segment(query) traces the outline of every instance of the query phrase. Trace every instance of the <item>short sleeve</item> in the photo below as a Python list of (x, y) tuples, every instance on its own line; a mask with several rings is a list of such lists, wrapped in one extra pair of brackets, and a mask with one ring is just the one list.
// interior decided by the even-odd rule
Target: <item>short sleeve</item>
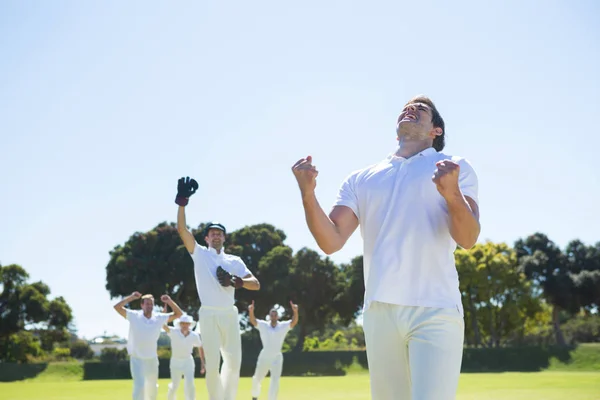
[(346, 178), (343, 182), (340, 187), (335, 201), (333, 206), (345, 206), (350, 208), (358, 218), (359, 217), (358, 198), (356, 191), (356, 178), (357, 174), (353, 173)]
[(195, 242), (194, 253), (190, 253), (190, 256), (194, 257), (195, 256), (203, 254), (208, 250), (206, 247), (202, 246), (196, 241)]
[(161, 325), (161, 326), (167, 324), (168, 322), (169, 317), (173, 314), (171, 313), (160, 313), (157, 315), (157, 319), (160, 321)]
[(138, 313), (138, 311), (137, 310), (133, 310), (126, 308), (126, 319), (130, 321), (131, 321), (131, 319), (135, 317)]
[(236, 275), (243, 277), (249, 274), (251, 274), (251, 272), (240, 258), (236, 258)]
[(287, 321), (280, 322), (281, 325), (286, 331), (291, 329), (291, 320), (287, 320)]
[(202, 342), (200, 338), (200, 335), (196, 334), (194, 337), (194, 346), (197, 347), (202, 347)]
[(264, 331), (264, 329), (268, 327), (269, 323), (264, 320), (257, 320), (257, 327), (256, 327), (260, 332)]
[(469, 161), (463, 158), (457, 161), (460, 167), (459, 180), (459, 186), (461, 191), (463, 195), (472, 198), (479, 205), (478, 192), (478, 178), (472, 166)]

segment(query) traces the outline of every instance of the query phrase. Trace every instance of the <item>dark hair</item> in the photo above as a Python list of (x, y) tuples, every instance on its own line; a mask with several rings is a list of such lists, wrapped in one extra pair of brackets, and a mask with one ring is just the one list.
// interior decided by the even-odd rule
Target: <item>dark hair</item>
[(426, 96), (422, 95), (418, 95), (410, 100), (405, 106), (409, 104), (418, 103), (422, 103), (428, 105), (432, 110), (432, 123), (435, 128), (441, 128), (442, 134), (434, 138), (433, 143), (433, 148), (438, 152), (442, 151), (445, 146), (445, 125), (444, 121), (432, 100)]

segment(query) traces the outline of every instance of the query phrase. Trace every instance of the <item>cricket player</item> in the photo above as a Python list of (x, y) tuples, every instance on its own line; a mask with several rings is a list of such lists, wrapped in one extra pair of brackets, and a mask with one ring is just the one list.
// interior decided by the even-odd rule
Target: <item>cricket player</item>
[[(175, 201), (178, 205), (177, 228), (180, 236), (193, 261), (197, 289), (201, 304), (199, 312), (199, 323), (206, 360), (206, 383), (210, 400), (235, 400), (238, 388), (242, 354), (241, 337), (238, 316), (238, 310), (235, 304), (235, 290), (243, 288), (250, 290), (260, 290), (260, 284), (247, 267), (241, 258), (225, 253), (224, 248), (226, 229), (221, 223), (211, 223), (204, 229), (204, 237), (207, 247), (198, 244), (186, 224), (185, 209), (190, 197), (198, 188), (197, 181), (182, 177), (178, 182), (178, 191)], [(219, 375), (220, 356), (224, 358)]]
[(183, 375), (184, 383), (184, 396), (186, 400), (195, 400), (195, 386), (194, 382), (195, 364), (192, 353), (194, 347), (198, 347), (201, 364), (200, 374), (205, 373), (205, 359), (200, 335), (192, 330), (196, 323), (191, 316), (184, 314), (179, 319), (174, 321), (174, 327), (170, 328), (167, 324), (163, 328), (167, 333), (171, 342), (171, 353), (170, 366), (171, 382), (168, 387), (169, 387), (167, 396), (168, 400), (175, 400), (178, 387)]
[(342, 184), (332, 210), (327, 215), (318, 203), (315, 194), (317, 171), (310, 156), (299, 160), (292, 168), (300, 190), (308, 227), (321, 249), (329, 255), (341, 249), (359, 225), (363, 241), (365, 290), (363, 322), (370, 376), (372, 399), (450, 400), (455, 398), (462, 361), (464, 330), (463, 311), (457, 273), (453, 254), (457, 245), (469, 250), (476, 242), (480, 232), (478, 201), (478, 181), (475, 171), (466, 159), (442, 153), (445, 140), (445, 124), (432, 100), (424, 96), (417, 96), (406, 103), (397, 120), (396, 131), (399, 144), (398, 149), (381, 161), (349, 174)]
[(282, 372), (283, 359), (283, 355), (281, 350), (287, 333), (297, 325), (298, 321), (298, 306), (290, 301), (290, 305), (293, 312), (292, 320), (280, 321), (277, 310), (273, 309), (269, 312), (270, 321), (261, 320), (256, 318), (254, 314), (254, 301), (250, 304), (252, 305), (248, 306), (249, 318), (250, 323), (259, 331), (261, 340), (263, 347), (258, 357), (257, 363), (252, 382), (252, 399), (257, 400), (260, 394), (262, 381), (270, 370), (270, 379), (269, 400), (276, 400), (278, 395), (280, 377)]
[[(132, 400), (156, 400), (158, 384), (158, 368), (159, 364), (157, 350), (157, 344), (162, 326), (181, 316), (182, 312), (178, 305), (167, 295), (161, 296), (161, 301), (173, 309), (173, 313), (163, 313), (153, 312), (155, 303), (153, 296), (149, 294), (143, 295), (136, 291), (115, 305), (114, 309), (122, 316), (128, 320), (130, 325), (127, 349), (130, 357), (130, 368), (133, 381)], [(132, 310), (123, 306), (141, 297), (141, 310)]]

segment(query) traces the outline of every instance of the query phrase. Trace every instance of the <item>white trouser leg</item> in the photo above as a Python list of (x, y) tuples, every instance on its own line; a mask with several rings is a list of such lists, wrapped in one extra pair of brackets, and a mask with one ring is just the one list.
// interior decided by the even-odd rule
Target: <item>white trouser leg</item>
[(411, 331), (409, 335), (408, 342), (412, 389), (412, 400), (455, 400), (462, 360), (464, 335), (464, 323), (461, 313), (456, 309), (439, 309), (418, 307), (411, 319)]
[(194, 382), (195, 364), (192, 356), (185, 362), (183, 370), (184, 382), (184, 390), (185, 400), (195, 400), (195, 384)]
[(168, 392), (167, 396), (168, 400), (175, 400), (177, 391), (184, 371), (181, 364), (182, 364), (181, 360), (173, 359), (173, 357), (170, 361), (170, 371), (171, 381), (168, 386)]
[(267, 356), (262, 350), (258, 357), (256, 366), (254, 374), (252, 378), (252, 397), (259, 397), (261, 390), (261, 383), (268, 373), (271, 366), (272, 358)]
[(144, 400), (144, 381), (143, 364), (143, 360), (134, 357), (130, 357), (130, 370), (133, 382), (133, 386), (132, 397), (133, 400)]
[(202, 307), (199, 312), (199, 323), (205, 358), (205, 379), (209, 400), (223, 400), (223, 389), (219, 374), (219, 367), (221, 359), (220, 350), (222, 341), (221, 332), (219, 328), (218, 319), (220, 312)]
[(370, 377), (371, 395), (372, 400), (410, 400), (410, 377), (408, 365), (408, 354), (407, 347), (395, 319), (394, 306), (373, 301), (365, 311), (363, 317), (363, 326), (365, 337), (368, 365)]
[(364, 313), (364, 327), (371, 384), (372, 400), (448, 400), (455, 399), (461, 365), (464, 333), (464, 324), (462, 316), (457, 309), (447, 309), (403, 306), (373, 302)]
[(283, 356), (280, 352), (273, 360), (271, 364), (270, 371), (270, 379), (269, 400), (277, 400), (278, 393), (279, 387), (279, 383), (282, 371), (283, 361)]
[(219, 325), (223, 336), (221, 351), (223, 358), (223, 363), (221, 371), (221, 380), (224, 391), (224, 400), (236, 400), (237, 393), (240, 375), (240, 371), (242, 355), (241, 339), (237, 309), (224, 314), (219, 317)]
[(145, 400), (156, 400), (158, 392), (158, 370), (159, 364), (158, 357), (154, 359), (143, 359), (144, 383), (144, 396)]

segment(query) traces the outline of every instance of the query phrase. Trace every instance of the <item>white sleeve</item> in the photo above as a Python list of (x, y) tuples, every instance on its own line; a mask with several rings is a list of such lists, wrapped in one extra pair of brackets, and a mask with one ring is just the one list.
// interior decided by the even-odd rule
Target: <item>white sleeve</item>
[(194, 252), (189, 254), (193, 257), (197, 255), (204, 254), (207, 250), (207, 248), (203, 246), (201, 246), (196, 240), (195, 243)]
[(286, 320), (288, 321), (284, 321), (280, 323), (284, 326), (284, 329), (289, 330), (290, 330), (291, 324), (292, 321), (290, 320)]
[(333, 206), (345, 206), (350, 208), (359, 219), (359, 215), (358, 198), (356, 191), (356, 181), (357, 173), (351, 173), (343, 182), (340, 187), (335, 201)]
[(126, 318), (127, 320), (131, 320), (132, 318), (133, 317), (139, 313), (138, 310), (133, 310), (126, 308), (125, 307), (126, 314)]
[(245, 276), (249, 274), (251, 274), (251, 272), (247, 267), (245, 263), (239, 258), (237, 258), (236, 261), (236, 270), (237, 268), (236, 274), (241, 277), (243, 278)]
[(267, 326), (268, 328), (268, 323), (264, 320), (257, 319), (257, 325), (256, 327), (259, 332), (262, 332)]
[(468, 160), (463, 158), (458, 161), (460, 167), (459, 180), (459, 186), (461, 191), (463, 195), (472, 198), (479, 205), (478, 194), (478, 178), (472, 166)]
[(202, 342), (200, 338), (200, 335), (196, 334), (195, 337), (195, 341), (194, 346), (198, 347), (202, 347)]

